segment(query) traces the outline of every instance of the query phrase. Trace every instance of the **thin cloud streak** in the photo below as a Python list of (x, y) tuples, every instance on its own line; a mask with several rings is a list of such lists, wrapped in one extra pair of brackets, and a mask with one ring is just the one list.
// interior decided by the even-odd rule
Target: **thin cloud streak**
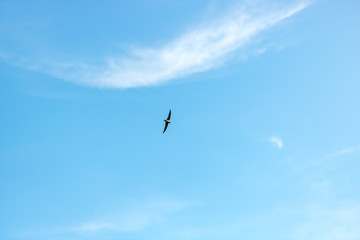
[[(157, 85), (198, 72), (202, 72), (219, 66), (231, 57), (231, 53), (243, 49), (259, 34), (307, 7), (309, 3), (304, 1), (275, 7), (268, 5), (261, 4), (254, 6), (233, 6), (234, 11), (230, 12), (224, 17), (187, 32), (159, 48), (134, 48), (129, 57), (117, 56), (110, 56), (104, 60), (99, 59), (102, 64), (89, 64), (85, 62), (48, 60), (41, 63), (22, 59), (15, 61), (7, 59), (14, 64), (34, 70), (45, 72), (61, 79), (91, 86), (111, 88), (126, 88)], [(262, 51), (256, 54), (261, 54), (266, 51)]]
[(360, 238), (360, 232), (359, 228), (360, 220), (360, 204), (354, 204), (345, 207), (327, 208), (316, 206), (310, 208), (305, 212), (304, 217), (304, 221), (298, 225), (294, 227), (288, 239), (299, 240), (297, 239), (322, 240), (330, 239), (339, 240), (354, 240)]
[(165, 200), (166, 201), (157, 201), (151, 202), (142, 207), (141, 205), (137, 206), (137, 210), (130, 211), (116, 214), (116, 215), (109, 218), (100, 219), (87, 222), (74, 227), (68, 228), (66, 232), (70, 232), (79, 233), (108, 231), (127, 232), (133, 232), (141, 230), (153, 224), (160, 223), (164, 221), (172, 214), (182, 210), (189, 206), (181, 202)]
[(113, 224), (105, 222), (93, 222), (91, 223), (87, 223), (73, 229), (75, 231), (88, 232), (92, 232), (104, 230), (112, 230), (118, 228)]
[[(330, 239), (343, 240), (357, 240), (360, 236), (360, 228), (358, 227), (360, 223), (360, 206), (358, 203), (336, 204), (332, 207), (323, 202), (315, 203), (309, 203), (302, 205), (291, 205), (279, 207), (260, 212), (257, 214), (236, 220), (228, 221), (221, 225), (213, 226), (187, 226), (178, 228), (175, 236), (180, 236), (176, 239), (249, 239), (249, 235), (256, 239), (265, 239), (264, 235), (269, 236), (273, 239), (304, 240), (304, 239), (313, 240), (326, 240)], [(284, 219), (286, 223), (280, 223), (273, 219)], [(259, 233), (258, 229), (263, 229)]]
[(64, 227), (47, 228), (47, 229), (27, 231), (20, 233), (21, 236), (24, 236), (30, 239), (53, 239), (58, 237), (56, 236), (61, 236), (66, 239), (75, 239), (80, 237), (78, 236), (87, 236), (114, 232), (118, 234), (126, 234), (144, 230), (149, 227), (156, 225), (161, 225), (166, 224), (171, 217), (195, 204), (193, 203), (186, 203), (168, 199), (158, 199), (156, 200), (149, 200), (142, 203), (132, 203), (121, 210), (116, 210), (112, 209), (110, 213), (106, 213), (102, 216), (95, 217), (94, 219), (70, 226)]
[(355, 149), (353, 148), (347, 148), (343, 149), (337, 152), (335, 152), (331, 154), (330, 154), (324, 158), (330, 158), (339, 156), (347, 154), (355, 151)]

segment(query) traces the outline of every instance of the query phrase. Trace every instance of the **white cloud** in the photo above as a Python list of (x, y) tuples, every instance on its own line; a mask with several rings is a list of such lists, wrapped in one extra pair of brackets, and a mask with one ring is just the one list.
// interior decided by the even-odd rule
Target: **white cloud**
[(229, 220), (222, 223), (211, 226), (190, 226), (179, 228), (174, 236), (181, 236), (175, 239), (277, 239), (300, 240), (356, 240), (360, 239), (360, 205), (356, 203), (336, 204), (332, 206), (324, 202), (319, 203), (309, 203), (305, 205), (297, 203), (295, 205), (281, 206), (272, 209), (260, 211), (256, 214), (246, 216), (237, 220)]
[(355, 240), (360, 239), (360, 205), (347, 204), (347, 206), (333, 208), (329, 208), (317, 206), (313, 206), (307, 209), (304, 216), (304, 221), (293, 228), (293, 230), (289, 239), (298, 240), (308, 239), (309, 240), (326, 240), (330, 239), (335, 240)]
[(172, 215), (192, 205), (172, 200), (165, 199), (161, 200), (152, 200), (139, 203), (124, 204), (127, 206), (122, 206), (123, 210), (112, 209), (110, 213), (103, 213), (102, 216), (95, 217), (88, 221), (71, 226), (67, 226), (26, 231), (19, 234), (30, 239), (54, 239), (55, 236), (67, 236), (66, 239), (76, 239), (76, 236), (83, 236), (84, 234), (88, 236), (99, 236), (99, 235), (113, 232), (118, 234), (135, 232), (143, 230), (148, 227), (165, 224)]
[[(256, 36), (265, 30), (275, 25), (281, 21), (292, 16), (307, 7), (308, 3), (303, 1), (299, 3), (283, 6), (278, 5), (270, 6), (262, 2), (258, 5), (234, 6), (234, 10), (222, 18), (187, 32), (159, 48), (135, 48), (132, 52), (131, 57), (127, 58), (116, 56), (112, 56), (102, 61), (105, 64), (94, 66), (86, 63), (76, 62), (62, 62), (52, 60), (41, 64), (37, 64), (31, 61), (21, 63), (18, 65), (25, 65), (29, 68), (35, 69), (46, 72), (63, 79), (93, 86), (115, 88), (125, 88), (154, 85), (162, 84), (170, 80), (186, 76), (193, 73), (205, 71), (217, 66), (227, 60), (231, 53), (235, 51), (243, 48)], [(266, 51), (263, 47), (257, 54), (260, 54)]]
[(283, 146), (283, 142), (281, 138), (277, 137), (272, 137), (268, 139), (270, 140), (269, 141), (279, 148), (280, 150)]
[(351, 148), (346, 148), (344, 149), (343, 149), (337, 152), (335, 152), (329, 155), (328, 157), (334, 157), (350, 153), (355, 151), (355, 149)]
[(156, 201), (147, 203), (144, 205), (139, 205), (134, 209), (129, 211), (121, 212), (113, 216), (90, 221), (84, 223), (77, 226), (66, 229), (70, 232), (90, 232), (109, 231), (128, 232), (132, 232), (136, 231), (141, 230), (153, 224), (160, 223), (164, 221), (171, 214), (181, 210), (187, 206), (181, 202), (172, 201), (166, 200), (168, 201)]
[(90, 222), (74, 228), (73, 230), (76, 231), (82, 231), (86, 232), (99, 231), (109, 229), (109, 230), (118, 228), (114, 224), (105, 222)]
[(324, 195), (328, 194), (330, 189), (331, 189), (331, 184), (330, 180), (326, 180), (328, 179), (324, 180), (311, 184), (310, 188), (312, 192), (312, 193), (316, 194), (320, 194)]

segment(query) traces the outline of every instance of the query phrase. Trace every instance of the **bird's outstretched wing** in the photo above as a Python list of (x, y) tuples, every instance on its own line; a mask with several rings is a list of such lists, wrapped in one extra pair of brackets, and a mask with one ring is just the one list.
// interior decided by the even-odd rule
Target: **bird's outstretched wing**
[(171, 116), (171, 110), (170, 108), (167, 120), (170, 120)]
[(168, 124), (169, 123), (165, 122), (165, 126), (163, 132), (163, 134), (166, 130), (168, 126)]

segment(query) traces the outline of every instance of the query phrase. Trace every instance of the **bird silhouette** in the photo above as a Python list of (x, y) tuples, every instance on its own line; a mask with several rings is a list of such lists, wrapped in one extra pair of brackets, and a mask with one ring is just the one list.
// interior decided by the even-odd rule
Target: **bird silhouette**
[(167, 119), (163, 120), (165, 121), (165, 126), (163, 132), (164, 134), (167, 128), (169, 123), (171, 123), (170, 119), (171, 117), (171, 110), (170, 108), (169, 113)]

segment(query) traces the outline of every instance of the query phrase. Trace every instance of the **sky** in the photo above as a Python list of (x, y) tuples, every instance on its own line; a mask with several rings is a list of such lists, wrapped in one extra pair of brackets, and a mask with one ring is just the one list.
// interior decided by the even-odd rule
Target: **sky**
[[(360, 27), (360, 1), (316, 0), (253, 0), (182, 0), (86, 1), (0, 0), (0, 239), (7, 240), (169, 240), (330, 240), (360, 240), (360, 111)], [(162, 133), (169, 108), (172, 112), (171, 122), (166, 133)]]

